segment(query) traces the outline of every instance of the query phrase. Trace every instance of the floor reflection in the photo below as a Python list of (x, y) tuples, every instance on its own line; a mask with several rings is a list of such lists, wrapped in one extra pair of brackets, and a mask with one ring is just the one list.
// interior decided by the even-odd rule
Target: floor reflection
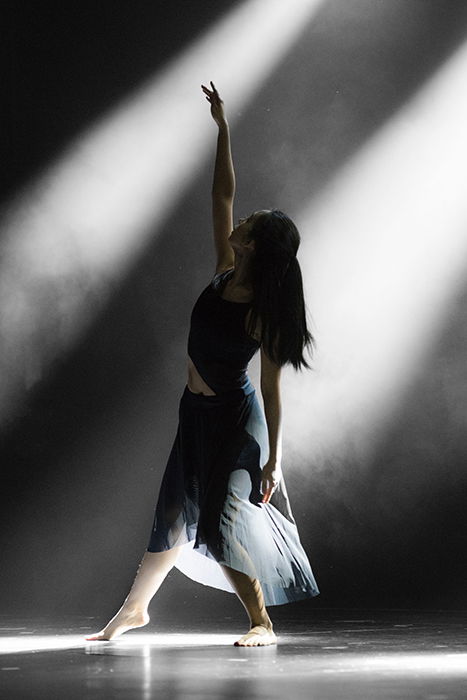
[(7, 698), (46, 698), (65, 695), (66, 700), (89, 698), (166, 698), (175, 700), (221, 698), (336, 700), (394, 699), (463, 700), (467, 697), (467, 614), (444, 613), (374, 612), (367, 614), (320, 610), (312, 620), (282, 620), (277, 626), (279, 645), (261, 648), (241, 648), (232, 646), (243, 628), (231, 632), (232, 621), (224, 633), (198, 626), (182, 631), (135, 630), (111, 642), (86, 642), (84, 636), (95, 629), (95, 621), (84, 618), (67, 620), (65, 624), (43, 620), (2, 620), (0, 631), (0, 685)]

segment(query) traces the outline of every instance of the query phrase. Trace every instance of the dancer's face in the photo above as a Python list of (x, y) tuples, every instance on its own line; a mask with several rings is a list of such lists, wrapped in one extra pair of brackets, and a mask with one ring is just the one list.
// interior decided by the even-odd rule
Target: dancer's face
[(250, 234), (255, 222), (265, 211), (261, 210), (253, 213), (249, 217), (240, 219), (229, 236), (229, 241), (232, 248), (240, 253), (254, 252), (254, 242), (251, 238)]

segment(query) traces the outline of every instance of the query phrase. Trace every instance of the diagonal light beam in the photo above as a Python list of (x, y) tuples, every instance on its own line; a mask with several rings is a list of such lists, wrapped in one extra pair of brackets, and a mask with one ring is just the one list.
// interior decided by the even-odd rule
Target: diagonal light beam
[(26, 389), (41, 377), (52, 359), (72, 345), (104, 305), (114, 283), (120, 278), (184, 192), (215, 139), (213, 124), (199, 84), (213, 78), (221, 88), (229, 107), (229, 115), (232, 122), (281, 59), (319, 4), (319, 0), (250, 0), (239, 5), (189, 46), (161, 72), (136, 90), (115, 109), (75, 139), (57, 161), (49, 166), (38, 180), (25, 187), (3, 212), (0, 224), (2, 243), (0, 270), (0, 332), (3, 339), (1, 358), (0, 423), (12, 412)]
[(309, 302), (315, 323), (319, 349), (316, 359), (317, 373), (288, 377), (291, 411), (286, 415), (287, 427), (285, 433), (293, 446), (306, 433), (318, 466), (325, 466), (330, 459), (339, 463), (351, 453), (357, 463), (365, 464), (387, 423), (437, 337), (450, 301), (464, 282), (467, 259), (467, 202), (465, 191), (467, 96), (464, 87), (467, 68), (467, 45), (463, 46), (388, 124), (344, 167), (322, 196), (298, 217), (302, 230), (307, 233), (301, 250)]

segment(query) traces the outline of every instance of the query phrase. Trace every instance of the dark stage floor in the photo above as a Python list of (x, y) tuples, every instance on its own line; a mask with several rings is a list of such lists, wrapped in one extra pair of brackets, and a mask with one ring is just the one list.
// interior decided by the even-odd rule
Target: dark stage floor
[(68, 700), (94, 698), (192, 699), (229, 698), (236, 700), (247, 698), (327, 700), (376, 700), (380, 699), (467, 700), (467, 612), (452, 612), (331, 610), (319, 609), (306, 619), (289, 619), (285, 607), (274, 612), (275, 627), (279, 638), (279, 646), (249, 649), (234, 647), (232, 642), (245, 631), (242, 625), (227, 618), (216, 630), (210, 622), (157, 630), (152, 621), (148, 627), (130, 632), (112, 642), (85, 642), (84, 635), (99, 629), (103, 621), (96, 618), (74, 617), (56, 622), (0, 616), (0, 697), (5, 698), (64, 698)]

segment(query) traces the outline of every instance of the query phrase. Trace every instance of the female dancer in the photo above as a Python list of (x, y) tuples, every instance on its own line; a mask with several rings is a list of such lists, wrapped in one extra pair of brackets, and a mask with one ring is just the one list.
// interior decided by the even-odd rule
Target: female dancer
[[(279, 210), (259, 210), (233, 227), (232, 214), (235, 186), (228, 125), (219, 93), (211, 81), (211, 89), (201, 86), (219, 130), (212, 192), (214, 240), (217, 257), (216, 273), (193, 307), (188, 344), (188, 381), (180, 402), (178, 431), (161, 484), (150, 540), (129, 593), (120, 610), (101, 631), (87, 640), (109, 640), (128, 630), (149, 623), (148, 605), (173, 565), (195, 580), (237, 594), (250, 618), (250, 630), (234, 644), (241, 646), (264, 646), (277, 642), (266, 606), (286, 603), (317, 595), (319, 591), (295, 525), (281, 469), (281, 423), (280, 368), (289, 362), (296, 369), (309, 366), (302, 353), (315, 342), (307, 328), (301, 272), (296, 256), (300, 238), (294, 223)], [(261, 357), (261, 391), (264, 402), (264, 414), (247, 373), (248, 363), (259, 348)]]

